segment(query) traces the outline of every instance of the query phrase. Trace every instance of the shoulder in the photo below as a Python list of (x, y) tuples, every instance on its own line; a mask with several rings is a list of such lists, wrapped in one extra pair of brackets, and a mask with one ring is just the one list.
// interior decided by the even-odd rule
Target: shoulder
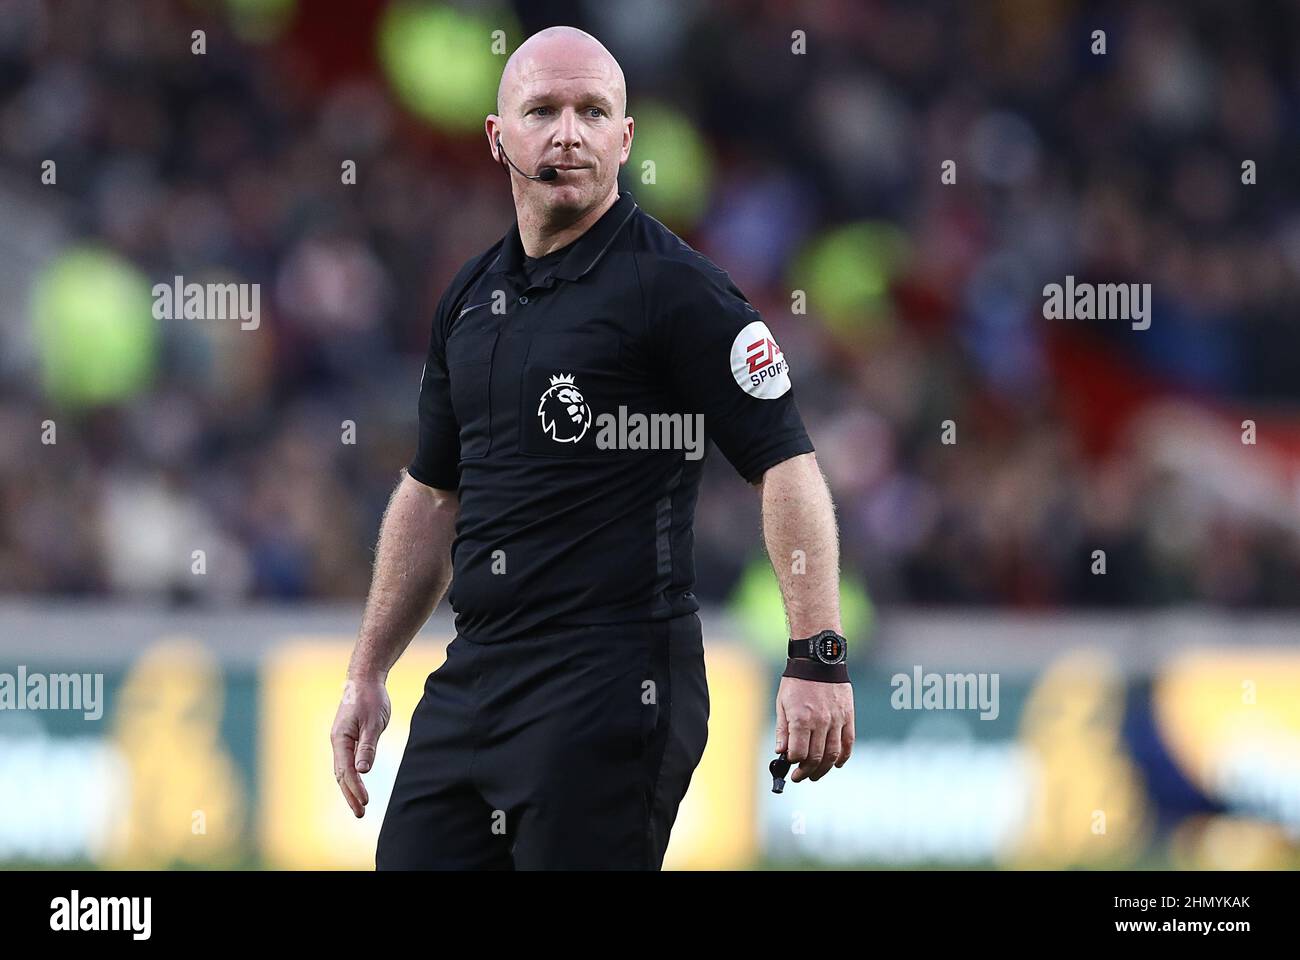
[(503, 238), (481, 253), (469, 259), (461, 266), (448, 285), (445, 296), (449, 308), (466, 295), (472, 288), (477, 280), (493, 266), (499, 256), (504, 243)]
[(503, 238), (481, 253), (464, 262), (459, 268), (445, 289), (439, 301), (433, 324), (435, 337), (445, 339), (451, 324), (466, 298), (472, 291), (480, 277), (490, 269), (497, 260), (504, 242)]
[(640, 209), (636, 221), (636, 250), (653, 313), (689, 305), (725, 303), (729, 301), (748, 302), (727, 272), (702, 253), (692, 247), (654, 217)]

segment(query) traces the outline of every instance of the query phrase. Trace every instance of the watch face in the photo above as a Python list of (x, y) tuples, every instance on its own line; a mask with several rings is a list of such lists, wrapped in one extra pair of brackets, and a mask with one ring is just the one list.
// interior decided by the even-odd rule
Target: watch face
[(817, 657), (824, 663), (831, 664), (842, 662), (846, 656), (846, 645), (844, 640), (837, 635), (828, 632), (817, 639), (815, 645)]

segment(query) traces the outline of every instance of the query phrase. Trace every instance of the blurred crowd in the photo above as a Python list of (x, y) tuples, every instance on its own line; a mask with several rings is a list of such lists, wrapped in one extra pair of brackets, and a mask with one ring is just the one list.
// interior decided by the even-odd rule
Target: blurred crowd
[[(1216, 495), (1155, 452), (1147, 432), (1118, 431), (1100, 443), (1082, 429), (1070, 363), (1083, 352), (1180, 401), (1285, 416), (1299, 397), (1300, 293), (1300, 29), (1298, 8), (1246, 3), (884, 2), (641, 4), (620, 2), (515, 6), (525, 33), (562, 21), (593, 31), (624, 65), (632, 115), (643, 96), (675, 104), (698, 126), (715, 159), (713, 190), (702, 216), (678, 232), (724, 268), (763, 313), (792, 361), (796, 395), (837, 501), (845, 576), (880, 604), (1058, 606), (1205, 603), (1237, 607), (1300, 606), (1300, 549), (1293, 518)], [(261, 327), (255, 334), (226, 321), (163, 321), (152, 385), (119, 402), (63, 408), (44, 393), (30, 327), (31, 272), (0, 271), (0, 593), (167, 597), (179, 602), (363, 598), (382, 510), (414, 448), (417, 387), (434, 304), (458, 266), (503, 235), (513, 218), (507, 182), (478, 135), (441, 134), (403, 110), (367, 57), (371, 41), (345, 25), (326, 36), (291, 28), (273, 42), (235, 39), (211, 11), (168, 0), (7, 3), (0, 19), (0, 256), (20, 264), (40, 241), (110, 249), (153, 282), (211, 279), (261, 283)], [(891, 224), (903, 240), (884, 295), (859, 310), (791, 312), (800, 254), (838, 224)], [(697, 511), (698, 594), (722, 602), (761, 549), (757, 500), (714, 451)], [(1153, 284), (1153, 327), (1043, 319), (1043, 284), (1075, 278)], [(353, 8), (302, 2), (295, 16), (346, 19)], [(207, 30), (207, 54), (192, 56), (188, 36), (197, 22)], [(791, 30), (806, 30), (807, 54), (791, 53)], [(357, 162), (356, 185), (340, 182), (341, 160)], [(57, 184), (40, 184), (42, 161), (57, 162)], [(57, 423), (57, 443), (41, 443), (45, 419)], [(1254, 161), (1256, 183), (1242, 184), (1243, 160)], [(627, 181), (637, 199), (655, 187)], [(952, 158), (956, 183), (940, 180)]]

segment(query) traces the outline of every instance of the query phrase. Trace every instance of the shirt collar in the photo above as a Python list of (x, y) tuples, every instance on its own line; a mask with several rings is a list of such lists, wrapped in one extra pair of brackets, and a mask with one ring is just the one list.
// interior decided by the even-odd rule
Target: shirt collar
[[(616, 201), (589, 229), (570, 245), (567, 253), (552, 270), (548, 276), (573, 281), (578, 280), (594, 267), (612, 244), (618, 233), (638, 207), (631, 193), (621, 190)], [(521, 276), (524, 256), (517, 220), (504, 238), (501, 252), (491, 268), (492, 272)]]

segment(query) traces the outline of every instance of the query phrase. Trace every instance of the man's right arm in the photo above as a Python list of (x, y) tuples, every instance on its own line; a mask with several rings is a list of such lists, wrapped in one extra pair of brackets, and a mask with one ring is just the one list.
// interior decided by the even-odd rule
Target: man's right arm
[(452, 575), (451, 548), (460, 501), (455, 491), (432, 488), (412, 478), (403, 469), (401, 480), (391, 497), (381, 525), (371, 583), (358, 639), (347, 673), (348, 680), (385, 680), (389, 671), (445, 594)]
[(418, 429), (415, 455), (391, 497), (382, 522), (370, 588), (357, 644), (348, 671), (348, 680), (382, 680), (444, 595), (452, 575), (450, 552), (459, 505), (459, 430), (451, 400), (450, 380), (445, 357), (445, 334), (448, 316), (456, 300), (457, 282), (453, 282), (440, 300), (434, 316), (418, 400)]
[(360, 818), (369, 799), (360, 775), (373, 767), (377, 741), (390, 720), (391, 706), (385, 684), (389, 671), (440, 601), (452, 578), (451, 549), (459, 507), (459, 429), (451, 403), (449, 378), (445, 360), (444, 339), (447, 317), (454, 301), (453, 286), (443, 295), (434, 318), (418, 403), (419, 430), (416, 454), (391, 497), (381, 525), (371, 583), (358, 638), (348, 669), (343, 696), (331, 733), (335, 777), (354, 815)]
[(335, 778), (354, 815), (362, 818), (369, 795), (360, 777), (373, 767), (378, 740), (391, 718), (391, 705), (386, 688), (387, 673), (431, 614), (446, 591), (452, 575), (451, 549), (459, 506), (458, 493), (428, 486), (403, 473), (382, 520), (370, 588), (359, 635), (348, 669), (343, 696), (330, 734)]

